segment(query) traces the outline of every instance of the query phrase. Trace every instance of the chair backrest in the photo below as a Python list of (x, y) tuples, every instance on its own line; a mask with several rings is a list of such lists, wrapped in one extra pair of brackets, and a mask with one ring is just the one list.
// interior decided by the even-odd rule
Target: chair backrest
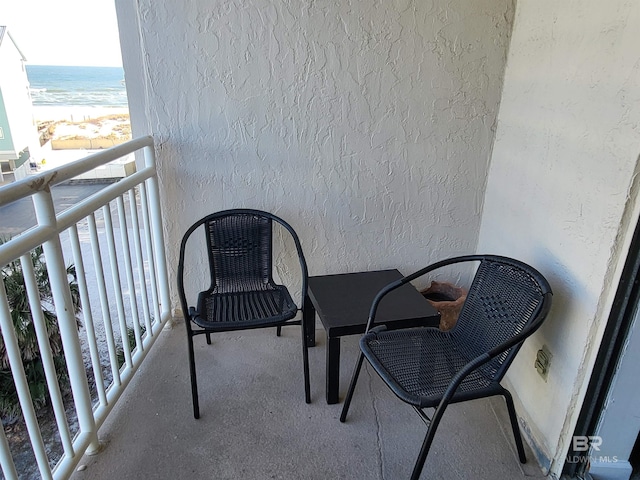
[[(519, 261), (503, 257), (489, 256), (482, 256), (481, 261), (455, 327), (450, 332), (462, 353), (470, 359), (478, 356), (508, 341), (526, 329), (533, 333), (545, 317), (551, 298), (551, 290), (545, 278), (533, 268)], [(479, 369), (488, 379), (500, 381), (521, 345), (526, 337), (517, 344), (502, 353)]]
[(268, 216), (256, 211), (248, 212), (229, 211), (219, 215), (213, 215), (207, 218), (204, 223), (211, 276), (211, 285), (215, 292), (221, 293), (264, 289), (273, 284), (272, 275), (272, 219)]
[(190, 307), (185, 288), (185, 265), (187, 256), (187, 244), (193, 233), (204, 227), (211, 280), (208, 292), (225, 293), (278, 289), (273, 280), (272, 226), (274, 222), (288, 232), (294, 243), (300, 267), (301, 281), (300, 306), (307, 294), (308, 272), (300, 240), (293, 228), (285, 221), (272, 213), (250, 209), (233, 209), (210, 214), (195, 222), (184, 234), (180, 246), (177, 276), (178, 293), (183, 312), (188, 312)]

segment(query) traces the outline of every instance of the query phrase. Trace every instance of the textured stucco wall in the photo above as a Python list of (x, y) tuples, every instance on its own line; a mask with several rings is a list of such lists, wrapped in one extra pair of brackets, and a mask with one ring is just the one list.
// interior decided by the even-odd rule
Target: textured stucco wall
[[(610, 306), (630, 234), (637, 219), (637, 184), (634, 180), (640, 148), (640, 52), (637, 32), (640, 25), (640, 4), (634, 0), (586, 1), (518, 0), (486, 195), (478, 250), (513, 255), (536, 266), (548, 278), (554, 290), (554, 305), (548, 322), (524, 345), (507, 378), (519, 398), (523, 420), (544, 456), (553, 461), (552, 472), (559, 473), (563, 463)], [(535, 353), (545, 343), (553, 356), (547, 383), (533, 369)]]
[(147, 82), (146, 105), (150, 129), (157, 140), (170, 269), (175, 269), (177, 244), (188, 225), (205, 214), (225, 208), (240, 207), (268, 209), (288, 220), (300, 235), (312, 275), (396, 266), (407, 273), (431, 260), (455, 253), (475, 252), (484, 191), (514, 7), (514, 0), (352, 1), (290, 1), (250, 0), (185, 2), (140, 0), (138, 11)]

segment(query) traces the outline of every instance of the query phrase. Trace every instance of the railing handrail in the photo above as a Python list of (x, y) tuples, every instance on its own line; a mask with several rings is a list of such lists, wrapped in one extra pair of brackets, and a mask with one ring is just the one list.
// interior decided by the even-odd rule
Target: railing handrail
[[(36, 225), (19, 236), (7, 241), (0, 246), (0, 265), (4, 265), (30, 251), (47, 240), (50, 236), (60, 232), (87, 215), (92, 210), (94, 205), (112, 200), (128, 190), (133, 186), (151, 177), (155, 172), (155, 166), (140, 169), (133, 175), (99, 191), (91, 197), (94, 201), (73, 207), (58, 217), (57, 227)], [(86, 157), (50, 171), (41, 173), (10, 184), (0, 188), (0, 206), (31, 196), (36, 192), (44, 190), (123, 156), (134, 152), (142, 148), (153, 146), (153, 137), (148, 136), (135, 139), (112, 148)]]
[(143, 148), (153, 146), (153, 136), (144, 136), (129, 141), (119, 145), (97, 153), (89, 155), (83, 158), (52, 170), (33, 175), (0, 188), (0, 206), (31, 196), (35, 192), (44, 190), (64, 182), (104, 164), (118, 159)]
[(93, 194), (84, 203), (71, 207), (57, 216), (56, 226), (35, 225), (21, 235), (14, 237), (0, 246), (0, 265), (4, 265), (32, 250), (52, 236), (65, 230), (75, 223), (88, 215), (98, 207), (114, 199), (126, 192), (134, 186), (150, 178), (154, 173), (153, 167), (146, 167), (134, 174)]

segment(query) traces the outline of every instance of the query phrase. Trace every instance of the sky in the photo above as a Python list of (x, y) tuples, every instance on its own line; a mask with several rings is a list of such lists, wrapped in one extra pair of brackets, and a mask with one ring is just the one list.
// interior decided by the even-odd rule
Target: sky
[(0, 0), (0, 25), (7, 26), (11, 35), (27, 60), (27, 64), (38, 65), (122, 66), (115, 7), (115, 0)]

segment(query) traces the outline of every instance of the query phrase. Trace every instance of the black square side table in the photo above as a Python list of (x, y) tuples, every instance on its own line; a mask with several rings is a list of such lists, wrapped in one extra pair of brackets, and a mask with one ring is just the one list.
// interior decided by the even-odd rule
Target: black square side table
[[(308, 345), (314, 345), (315, 314), (317, 313), (325, 329), (327, 338), (326, 367), (326, 399), (328, 404), (339, 403), (340, 336), (364, 333), (371, 305), (377, 293), (386, 285), (403, 277), (401, 273), (395, 270), (387, 270), (309, 277), (308, 291), (304, 306)], [(376, 317), (376, 325), (385, 324), (391, 329), (418, 326), (439, 326), (440, 315), (422, 295), (410, 284), (406, 284), (392, 292), (380, 303)]]

